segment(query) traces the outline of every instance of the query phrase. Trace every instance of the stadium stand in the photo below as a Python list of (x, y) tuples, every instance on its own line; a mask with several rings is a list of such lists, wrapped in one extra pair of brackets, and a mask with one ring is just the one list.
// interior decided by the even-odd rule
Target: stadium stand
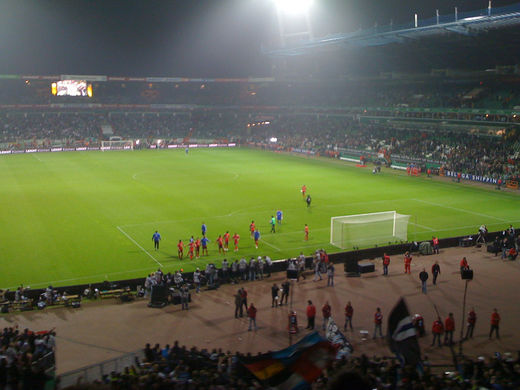
[(18, 388), (39, 390), (45, 388), (47, 382), (52, 382), (54, 379), (55, 361), (55, 334), (52, 330), (48, 331), (34, 332), (27, 329), (21, 331), (17, 327), (4, 328), (0, 336), (1, 351), (0, 356), (0, 388), (13, 390)]
[[(401, 388), (426, 389), (444, 389), (491, 388), (514, 389), (520, 385), (518, 369), (520, 358), (509, 355), (502, 357), (498, 354), (490, 358), (466, 359), (461, 363), (459, 372), (453, 371), (440, 372), (440, 367), (433, 367), (426, 358), (422, 376), (412, 367), (401, 368), (398, 361), (394, 358), (362, 355), (357, 358), (334, 360), (313, 385), (312, 389), (335, 389), (354, 388), (359, 390)], [(78, 384), (65, 389), (129, 389), (154, 388), (203, 388), (214, 389), (229, 388), (236, 389), (267, 388), (242, 366), (242, 362), (250, 356), (238, 353), (224, 352), (220, 349), (210, 351), (193, 347), (189, 349), (175, 341), (172, 346), (147, 345), (144, 350), (145, 357), (143, 361), (136, 360), (136, 364), (126, 368), (120, 372), (115, 372), (89, 384)]]

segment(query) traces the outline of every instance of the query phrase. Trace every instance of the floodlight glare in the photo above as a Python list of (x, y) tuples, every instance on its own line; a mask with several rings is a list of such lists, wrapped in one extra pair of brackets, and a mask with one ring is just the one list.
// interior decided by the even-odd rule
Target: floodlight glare
[(274, 0), (277, 7), (280, 11), (287, 13), (291, 13), (293, 14), (306, 12), (311, 6), (314, 0)]

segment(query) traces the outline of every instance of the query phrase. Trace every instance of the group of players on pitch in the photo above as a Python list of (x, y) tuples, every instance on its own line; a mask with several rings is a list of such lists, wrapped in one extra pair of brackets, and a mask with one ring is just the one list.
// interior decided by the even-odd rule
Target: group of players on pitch
[[(207, 229), (206, 225), (203, 221), (201, 228), (202, 238), (191, 236), (188, 245), (188, 255), (190, 259), (197, 258), (204, 255), (208, 256), (208, 243), (211, 241), (206, 237)], [(223, 235), (219, 235), (216, 241), (219, 253), (226, 253), (229, 249), (229, 242), (231, 237), (234, 243), (234, 252), (238, 251), (240, 237), (236, 231), (232, 237), (228, 231)], [(276, 212), (276, 218), (271, 216), (270, 222), (272, 234), (276, 232), (276, 225), (282, 225), (283, 213), (279, 208)], [(252, 220), (249, 229), (251, 237), (254, 240), (256, 249), (258, 249), (260, 234), (254, 220)], [(160, 233), (156, 230), (152, 237), (154, 244), (154, 249), (158, 251), (161, 239)], [(180, 239), (177, 244), (178, 252), (178, 258), (183, 260), (185, 244)], [(310, 195), (305, 196), (307, 188), (304, 184), (301, 189), (301, 193), (307, 204), (307, 207), (310, 207), (311, 199)], [(309, 238), (309, 227), (305, 223), (304, 232), (306, 242)]]

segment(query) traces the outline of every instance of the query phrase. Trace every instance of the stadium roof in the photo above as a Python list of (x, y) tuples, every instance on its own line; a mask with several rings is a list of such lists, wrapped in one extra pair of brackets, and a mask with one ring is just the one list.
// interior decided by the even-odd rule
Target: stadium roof
[(462, 13), (455, 12), (450, 15), (439, 15), (433, 18), (418, 20), (408, 24), (396, 26), (391, 25), (361, 30), (350, 33), (338, 34), (292, 44), (280, 49), (265, 50), (264, 53), (271, 56), (297, 56), (311, 53), (317, 50), (334, 48), (338, 49), (349, 48), (381, 46), (398, 43), (404, 43), (425, 38), (431, 38), (453, 34), (472, 37), (493, 30), (502, 29), (520, 24), (520, 3), (509, 6), (496, 8), (488, 8)]

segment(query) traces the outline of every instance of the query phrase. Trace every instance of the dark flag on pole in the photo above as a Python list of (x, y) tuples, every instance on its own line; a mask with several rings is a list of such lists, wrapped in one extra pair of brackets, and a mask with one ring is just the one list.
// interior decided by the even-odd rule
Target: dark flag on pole
[(404, 298), (401, 298), (390, 314), (388, 320), (388, 333), (387, 337), (390, 349), (394, 352), (401, 361), (400, 363), (415, 366), (420, 363), (421, 355), (414, 325)]

